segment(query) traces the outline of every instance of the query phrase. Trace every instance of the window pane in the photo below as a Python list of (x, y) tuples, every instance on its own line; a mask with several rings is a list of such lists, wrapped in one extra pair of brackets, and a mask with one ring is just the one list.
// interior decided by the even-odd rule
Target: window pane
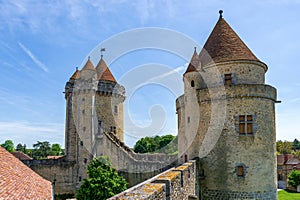
[(245, 134), (245, 124), (244, 123), (240, 123), (239, 126), (239, 130), (240, 134)]
[(237, 175), (239, 176), (243, 176), (243, 166), (238, 166), (237, 169)]
[(226, 79), (225, 81), (225, 85), (231, 85), (231, 79)]
[(248, 123), (247, 126), (247, 132), (248, 134), (252, 134), (253, 132), (253, 124), (252, 123)]
[(247, 121), (252, 121), (253, 119), (252, 120), (252, 115), (247, 115)]
[(225, 74), (225, 79), (231, 79), (231, 74)]
[(243, 115), (244, 116), (239, 116), (239, 121), (245, 121), (245, 116)]

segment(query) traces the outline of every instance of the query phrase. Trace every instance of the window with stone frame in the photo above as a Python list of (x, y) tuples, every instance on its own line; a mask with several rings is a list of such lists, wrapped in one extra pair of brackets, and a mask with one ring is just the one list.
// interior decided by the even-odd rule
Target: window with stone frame
[(224, 77), (224, 85), (230, 86), (231, 84), (232, 86), (232, 74), (225, 74)]
[(254, 122), (253, 117), (252, 115), (239, 115), (239, 134), (242, 135), (253, 135), (254, 131), (253, 133), (253, 126)]
[(245, 177), (247, 172), (246, 168), (249, 168), (243, 163), (237, 163), (235, 167), (235, 171), (234, 172), (238, 178), (243, 178)]

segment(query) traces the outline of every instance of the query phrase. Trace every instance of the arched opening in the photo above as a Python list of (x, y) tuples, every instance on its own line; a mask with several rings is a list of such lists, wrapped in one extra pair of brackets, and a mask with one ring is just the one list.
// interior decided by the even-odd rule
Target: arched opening
[(191, 87), (194, 87), (195, 85), (194, 80), (192, 80), (191, 83)]

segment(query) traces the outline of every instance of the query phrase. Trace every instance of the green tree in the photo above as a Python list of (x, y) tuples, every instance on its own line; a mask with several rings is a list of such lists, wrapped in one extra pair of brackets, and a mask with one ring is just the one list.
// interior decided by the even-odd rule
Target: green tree
[(1, 145), (2, 147), (6, 149), (6, 150), (10, 152), (14, 152), (15, 151), (14, 144), (12, 140), (7, 140), (2, 144)]
[(33, 145), (34, 148), (32, 154), (34, 159), (40, 159), (47, 158), (47, 156), (51, 155), (51, 147), (49, 142), (47, 141), (42, 142), (38, 141), (37, 142), (37, 143)]
[(276, 142), (276, 148), (279, 153), (284, 154), (291, 154), (292, 152), (293, 147), (293, 143), (291, 142), (285, 141), (283, 142), (280, 140)]
[(88, 169), (87, 171), (89, 179), (84, 179), (82, 184), (80, 188), (77, 192), (76, 197), (79, 200), (87, 200), (102, 199), (106, 199), (125, 190), (127, 184), (124, 178), (118, 175), (116, 169), (112, 168), (109, 160), (105, 157), (100, 157), (92, 160), (92, 162), (88, 165)]
[(288, 179), (288, 184), (291, 185), (291, 186), (296, 188), (299, 184), (300, 186), (300, 171), (293, 169), (295, 170), (293, 170), (289, 173), (288, 177), (289, 181)]
[(137, 153), (146, 153), (151, 152), (170, 153), (168, 154), (173, 153), (177, 151), (177, 141), (176, 137), (170, 134), (168, 135), (162, 136), (148, 137), (142, 138), (135, 143), (133, 150)]
[(51, 149), (51, 155), (57, 156), (62, 155), (62, 149), (60, 145), (58, 144), (52, 144)]
[(298, 140), (296, 139), (294, 139), (293, 144), (293, 149), (295, 150), (300, 149), (300, 145)]
[(16, 151), (20, 151), (21, 152), (26, 153), (26, 145), (24, 144), (23, 146), (20, 142), (16, 147)]

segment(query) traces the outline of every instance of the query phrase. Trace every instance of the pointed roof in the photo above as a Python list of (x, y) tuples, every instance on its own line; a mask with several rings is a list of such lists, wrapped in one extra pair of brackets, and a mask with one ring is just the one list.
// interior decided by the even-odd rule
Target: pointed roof
[(80, 69), (79, 71), (77, 67), (76, 70), (73, 74), (70, 79), (78, 79), (80, 76)]
[(35, 199), (52, 199), (52, 187), (51, 182), (43, 178), (32, 170), (17, 158), (13, 155), (0, 146), (0, 161), (1, 159), (0, 166), (0, 199), (22, 199), (26, 200)]
[(95, 68), (91, 61), (90, 62), (90, 57), (89, 57), (86, 63), (82, 69), (82, 71), (85, 70), (93, 70), (94, 72)]
[(189, 64), (185, 73), (192, 72), (192, 71), (196, 71), (197, 68), (199, 63), (199, 55), (197, 54), (196, 47), (195, 48), (193, 55)]
[(228, 61), (243, 60), (248, 60), (257, 61), (261, 62), (257, 58), (240, 38), (236, 32), (229, 25), (222, 16), (222, 11), (220, 11), (220, 17), (204, 46), (199, 55), (200, 61), (201, 59), (201, 64), (207, 64), (213, 61), (215, 63)]
[(96, 67), (97, 74), (98, 78), (98, 80), (102, 80), (107, 81), (116, 82), (115, 78), (114, 77), (108, 67), (103, 58), (103, 56), (101, 56), (101, 58), (99, 62)]

